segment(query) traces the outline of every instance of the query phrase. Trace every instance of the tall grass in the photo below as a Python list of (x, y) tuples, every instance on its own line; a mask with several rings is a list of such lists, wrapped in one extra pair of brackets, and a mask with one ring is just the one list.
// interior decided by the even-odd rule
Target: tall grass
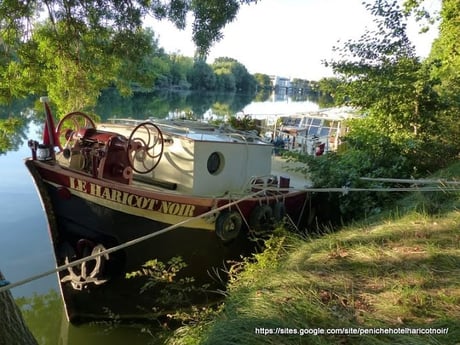
[[(439, 344), (460, 345), (460, 214), (458, 196), (451, 195), (444, 199), (437, 213), (421, 211), (419, 196), (411, 196), (383, 216), (347, 227), (337, 232), (313, 238), (303, 237), (280, 230), (268, 241), (266, 251), (245, 263), (244, 269), (234, 276), (228, 288), (228, 296), (223, 306), (216, 312), (208, 313), (198, 321), (179, 328), (168, 340), (168, 345), (187, 344), (239, 344), (243, 345), (266, 344)], [(300, 335), (301, 330), (337, 329), (398, 330), (434, 329), (447, 334), (436, 334)], [(291, 330), (298, 334), (263, 334), (271, 330), (285, 333)]]

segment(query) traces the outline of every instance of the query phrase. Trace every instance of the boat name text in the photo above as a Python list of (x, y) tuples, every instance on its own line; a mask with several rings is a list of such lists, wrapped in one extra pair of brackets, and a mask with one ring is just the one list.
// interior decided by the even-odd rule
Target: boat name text
[(166, 214), (188, 217), (194, 217), (195, 205), (185, 204), (162, 200), (154, 199), (106, 187), (101, 186), (87, 181), (70, 177), (70, 188), (77, 191), (86, 193), (96, 197), (137, 208), (148, 210), (157, 211)]

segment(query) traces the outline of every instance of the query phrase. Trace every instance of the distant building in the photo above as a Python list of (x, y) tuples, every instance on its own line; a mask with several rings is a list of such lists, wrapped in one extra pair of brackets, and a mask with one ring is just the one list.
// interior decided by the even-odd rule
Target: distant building
[(277, 92), (282, 90), (287, 91), (292, 87), (290, 78), (283, 77), (272, 75), (270, 77), (273, 89)]

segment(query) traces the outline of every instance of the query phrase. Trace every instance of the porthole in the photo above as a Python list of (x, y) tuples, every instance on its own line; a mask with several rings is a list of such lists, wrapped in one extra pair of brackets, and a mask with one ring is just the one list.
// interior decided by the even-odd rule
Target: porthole
[(207, 163), (207, 169), (210, 174), (215, 175), (219, 174), (222, 170), (224, 165), (224, 159), (222, 154), (218, 152), (212, 152), (208, 158)]

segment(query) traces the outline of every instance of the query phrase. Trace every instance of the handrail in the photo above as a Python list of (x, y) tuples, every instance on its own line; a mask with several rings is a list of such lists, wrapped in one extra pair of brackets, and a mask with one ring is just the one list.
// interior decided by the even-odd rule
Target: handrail
[(182, 134), (188, 137), (192, 134), (201, 135), (201, 140), (204, 140), (205, 136), (209, 134), (213, 134), (238, 139), (245, 143), (258, 141), (262, 142), (261, 138), (253, 134), (240, 131), (227, 127), (222, 128), (217, 126), (200, 122), (196, 124), (190, 121), (185, 125), (178, 124), (175, 122), (170, 123), (156, 119), (151, 118), (143, 120), (126, 118), (109, 118), (108, 121), (114, 124), (129, 124), (134, 126), (146, 121), (151, 121), (156, 123), (160, 128), (170, 132), (173, 134)]
[[(270, 174), (266, 175), (261, 175), (259, 176), (255, 175), (251, 176), (245, 184), (243, 188), (245, 190), (247, 190), (254, 186), (261, 187), (262, 187), (268, 190), (272, 190), (272, 188), (268, 188), (269, 184), (268, 183), (270, 179), (276, 180), (277, 176), (273, 174)], [(256, 182), (259, 180), (262, 180), (262, 184)]]

